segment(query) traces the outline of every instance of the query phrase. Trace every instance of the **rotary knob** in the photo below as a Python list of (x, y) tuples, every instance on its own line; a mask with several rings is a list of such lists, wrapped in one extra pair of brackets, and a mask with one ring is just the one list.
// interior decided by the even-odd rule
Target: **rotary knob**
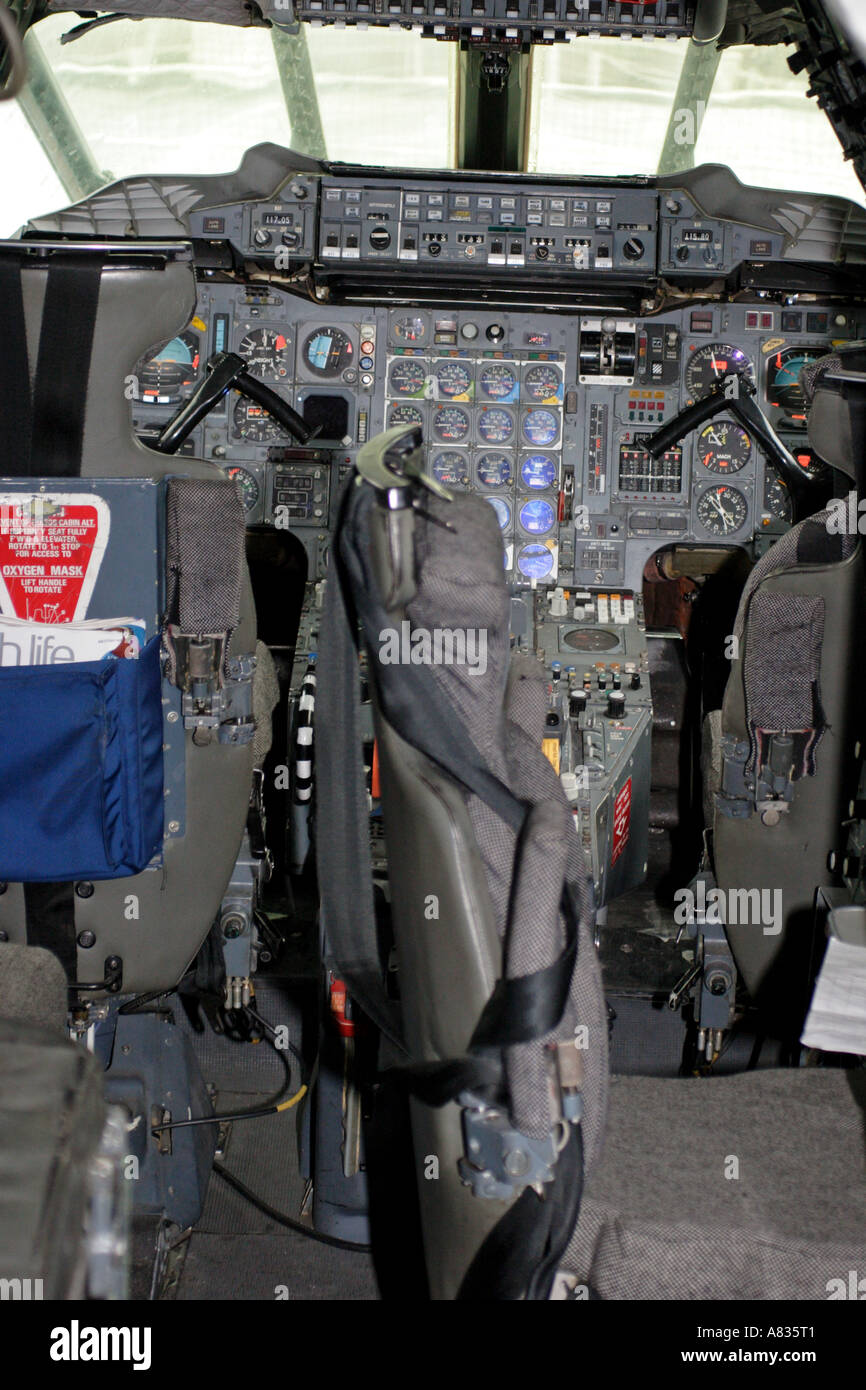
[(377, 226), (372, 229), (369, 234), (369, 242), (371, 247), (375, 250), (385, 250), (391, 245), (391, 234), (385, 226)]

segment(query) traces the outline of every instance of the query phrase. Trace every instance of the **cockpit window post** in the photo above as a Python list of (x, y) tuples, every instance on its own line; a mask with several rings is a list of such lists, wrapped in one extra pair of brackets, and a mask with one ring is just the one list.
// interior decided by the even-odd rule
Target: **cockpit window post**
[(293, 34), (275, 24), (271, 30), (271, 37), (282, 90), (291, 126), (293, 148), (312, 158), (323, 160), (327, 158), (326, 140), (322, 123), (315, 81), (306, 36), (306, 26), (300, 25), (297, 33)]

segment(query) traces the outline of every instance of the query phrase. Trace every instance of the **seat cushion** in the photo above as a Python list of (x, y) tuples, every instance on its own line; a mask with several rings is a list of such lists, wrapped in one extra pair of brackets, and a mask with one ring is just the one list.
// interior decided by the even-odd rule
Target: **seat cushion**
[(828, 1299), (838, 1278), (847, 1286), (851, 1269), (866, 1276), (866, 1072), (806, 1068), (797, 1070), (755, 1071), (730, 1077), (697, 1079), (613, 1078), (605, 1149), (589, 1180), (579, 1222), (562, 1266), (607, 1299)]
[(5, 942), (0, 944), (0, 1019), (32, 1022), (61, 1033), (66, 1031), (68, 978), (58, 957), (43, 947)]
[(101, 1068), (95, 1056), (82, 1047), (37, 1024), (0, 1018), (0, 1278), (42, 1280), (41, 1296), (47, 1299), (83, 1297), (85, 1270), (85, 1233), (91, 1165), (105, 1122)]

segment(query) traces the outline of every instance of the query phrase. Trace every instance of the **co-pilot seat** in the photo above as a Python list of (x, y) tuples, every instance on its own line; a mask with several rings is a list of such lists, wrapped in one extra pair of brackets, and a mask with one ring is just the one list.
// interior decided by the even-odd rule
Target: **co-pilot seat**
[[(188, 245), (87, 247), (21, 241), (0, 246), (0, 293), (5, 336), (0, 351), (4, 406), (0, 435), (0, 490), (4, 495), (4, 613), (31, 616), (81, 619), (136, 618), (146, 623), (140, 662), (117, 659), (84, 675), (61, 663), (33, 668), (0, 666), (5, 768), (0, 779), (0, 930), (5, 941), (45, 946), (61, 958), (69, 980), (130, 995), (172, 989), (197, 953), (219, 910), (244, 834), (251, 789), (253, 724), (251, 687), (256, 646), (254, 606), (243, 550), (243, 514), (236, 491), (213, 464), (149, 451), (132, 436), (130, 418), (134, 365), (147, 349), (183, 330), (195, 308), (195, 277)], [(47, 569), (21, 532), (22, 522), (43, 525), (54, 531)], [(16, 558), (26, 582), (14, 583)]]
[[(743, 909), (727, 910), (726, 934), (746, 987), (775, 1025), (789, 1029), (801, 1023), (808, 993), (816, 889), (833, 881), (833, 855), (844, 843), (843, 825), (857, 780), (855, 745), (862, 737), (861, 698), (864, 579), (862, 547), (857, 530), (848, 526), (848, 507), (836, 503), (794, 526), (768, 550), (748, 577), (733, 632), (738, 642), (720, 711), (708, 717), (705, 764), (710, 793), (715, 875), (725, 902), (742, 902)], [(845, 383), (837, 378), (844, 363), (863, 365), (861, 349), (815, 363), (804, 382), (809, 410), (809, 437), (815, 452), (860, 492), (864, 467), (862, 419), (844, 399)]]

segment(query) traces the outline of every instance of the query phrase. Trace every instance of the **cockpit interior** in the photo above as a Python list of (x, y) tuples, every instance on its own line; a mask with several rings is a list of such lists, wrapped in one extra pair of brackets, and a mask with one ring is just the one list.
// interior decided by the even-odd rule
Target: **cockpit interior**
[(862, 636), (866, 630), (866, 22), (854, 0), (140, 0), (79, 9), (75, 0), (0, 2), (0, 1229), (0, 1298), (77, 1302), (79, 1319), (98, 1322), (100, 1305), (261, 1301), (544, 1301), (748, 1304), (752, 1354), (808, 1359), (808, 1333), (766, 1335), (766, 1304), (866, 1299), (866, 733)]

